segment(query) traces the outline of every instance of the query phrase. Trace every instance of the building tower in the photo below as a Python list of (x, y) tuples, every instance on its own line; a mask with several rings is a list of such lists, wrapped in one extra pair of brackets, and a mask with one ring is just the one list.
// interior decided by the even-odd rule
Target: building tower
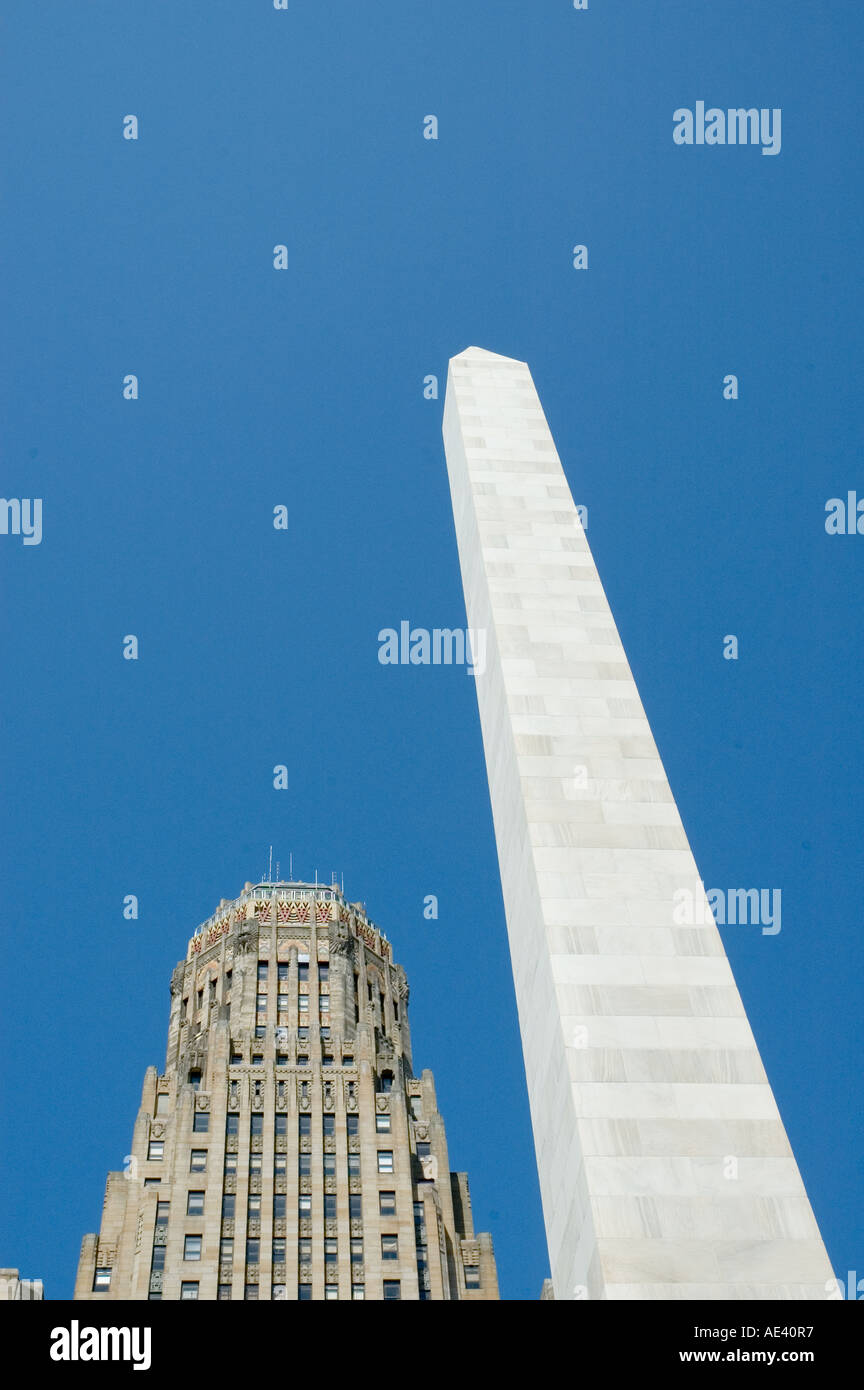
[(444, 435), (468, 624), (486, 632), (486, 665), (476, 682), (537, 1156), (555, 1299), (817, 1299), (834, 1287), (831, 1268), (573, 500), (527, 365), (471, 347), (450, 362), (444, 417)]
[(408, 984), (386, 938), (368, 919), (362, 905), (348, 903), (335, 885), (269, 882), (246, 886), (237, 901), (224, 901), (193, 937), (172, 976), (170, 1021), (165, 1072), (148, 1068), (126, 1171), (109, 1173), (100, 1234), (84, 1236), (74, 1297), (78, 1300), (210, 1299), (495, 1300), (499, 1294), (491, 1236), (474, 1233), (466, 1173), (450, 1173), (445, 1132), (430, 1071), (413, 1075), (408, 1017)]

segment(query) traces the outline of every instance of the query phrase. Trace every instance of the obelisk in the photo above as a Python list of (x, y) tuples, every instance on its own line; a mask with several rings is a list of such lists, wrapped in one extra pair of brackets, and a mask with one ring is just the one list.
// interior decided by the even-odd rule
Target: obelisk
[[(486, 664), (476, 681), (555, 1299), (825, 1299), (833, 1287), (833, 1274), (554, 443), (527, 365), (472, 346), (450, 361), (444, 416), (444, 435), (468, 625), (486, 630)], [(690, 893), (692, 921), (680, 919)]]

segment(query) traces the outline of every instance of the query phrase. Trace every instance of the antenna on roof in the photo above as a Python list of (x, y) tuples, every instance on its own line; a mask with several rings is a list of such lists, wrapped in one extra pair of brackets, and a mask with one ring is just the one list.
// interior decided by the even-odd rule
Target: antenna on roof
[(271, 844), (269, 852), (268, 879), (267, 878), (268, 883), (272, 883), (272, 852), (273, 848)]
[(281, 881), (279, 876), (280, 874), (280, 866), (279, 861), (277, 861), (276, 872), (276, 880), (277, 882)]
[(289, 852), (289, 881), (293, 881), (293, 852)]

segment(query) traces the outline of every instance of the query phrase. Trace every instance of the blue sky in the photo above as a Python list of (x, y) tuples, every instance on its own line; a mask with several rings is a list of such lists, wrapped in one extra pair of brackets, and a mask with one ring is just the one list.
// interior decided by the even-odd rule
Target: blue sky
[[(4, 177), (0, 492), (44, 499), (42, 545), (0, 535), (3, 885), (1, 1262), (45, 1279), (48, 1297), (70, 1296), (81, 1235), (98, 1228), (105, 1174), (127, 1154), (145, 1066), (163, 1064), (170, 972), (195, 926), (276, 856), (304, 876), (336, 870), (390, 937), (411, 981), (415, 1066), (434, 1069), (454, 1166), (470, 1172), (476, 1225), (494, 1233), (503, 1297), (536, 1299), (547, 1265), (475, 694), (464, 669), (380, 666), (376, 633), (405, 619), (428, 628), (465, 623), (437, 402), (423, 400), (422, 381), (470, 343), (529, 362), (576, 499), (589, 507), (589, 539), (706, 886), (781, 887), (782, 933), (727, 927), (726, 947), (836, 1271), (864, 1267), (860, 1189), (861, 596), (864, 537), (825, 535), (825, 500), (864, 486), (861, 468), (860, 83), (854, 60), (864, 21), (849, 3), (600, 3), (576, 13), (567, 0), (352, 4), (155, 0), (142, 4), (43, 2), (6, 9), (0, 65)], [(697, 102), (783, 109), (783, 151), (674, 145), (672, 111)], [(724, 634), (739, 635), (739, 661), (722, 660)], [(126, 633), (140, 637), (140, 660), (121, 659)], [(589, 246), (589, 270), (572, 269), (573, 244)], [(723, 376), (739, 375), (740, 399), (723, 401)], [(122, 400), (125, 374), (139, 375), (140, 399)], [(121, 139), (127, 113), (139, 115), (139, 141)], [(423, 897), (439, 896), (439, 921), (423, 920)], [(273, 531), (274, 505), (288, 506), (289, 531)], [(289, 270), (273, 270), (273, 245), (288, 246)], [(122, 919), (127, 893), (140, 898), (139, 921)], [(439, 140), (421, 138), (426, 114), (439, 116)], [(277, 763), (290, 767), (289, 790), (272, 789)]]

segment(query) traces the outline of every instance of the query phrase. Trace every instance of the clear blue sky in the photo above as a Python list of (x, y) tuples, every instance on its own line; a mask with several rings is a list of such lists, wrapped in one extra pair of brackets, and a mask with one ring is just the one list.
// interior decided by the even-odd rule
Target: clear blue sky
[[(264, 869), (268, 846), (303, 875), (335, 869), (389, 935), (411, 981), (415, 1066), (434, 1068), (454, 1166), (470, 1171), (476, 1223), (494, 1234), (504, 1298), (537, 1298), (547, 1265), (474, 687), (462, 669), (379, 666), (376, 633), (405, 619), (428, 628), (465, 623), (437, 403), (423, 400), (422, 379), (470, 343), (529, 361), (577, 501), (706, 885), (782, 888), (782, 933), (726, 928), (726, 947), (836, 1270), (862, 1269), (860, 1086), (862, 817), (861, 612), (864, 538), (825, 535), (825, 500), (864, 486), (861, 458), (861, 11), (847, 0), (624, 3), (506, 0), (350, 3), (194, 0), (49, 0), (4, 8), (1, 69), (4, 183), (0, 492), (44, 499), (43, 544), (1, 535), (3, 1114), (0, 1262), (45, 1279), (49, 1298), (70, 1295), (81, 1234), (98, 1228), (105, 1174), (127, 1154), (145, 1066), (163, 1063), (170, 973), (195, 925)], [(783, 109), (783, 152), (673, 145), (672, 111), (697, 102)], [(124, 374), (140, 376), (140, 400), (122, 400)], [(573, 244), (589, 245), (588, 272), (571, 268)], [(121, 139), (123, 116), (140, 117), (138, 143)], [(126, 633), (140, 637), (138, 663), (121, 659)], [(739, 636), (740, 660), (722, 660), (724, 634)], [(740, 400), (722, 400), (722, 378), (739, 375)], [(290, 790), (272, 790), (276, 763), (290, 766)], [(421, 138), (426, 114), (440, 118), (438, 142)], [(277, 503), (290, 509), (287, 534), (270, 524)], [(122, 919), (127, 893), (140, 897), (139, 921)], [(288, 246), (290, 269), (271, 268), (275, 244)], [(428, 893), (441, 900), (437, 923), (421, 914)]]

